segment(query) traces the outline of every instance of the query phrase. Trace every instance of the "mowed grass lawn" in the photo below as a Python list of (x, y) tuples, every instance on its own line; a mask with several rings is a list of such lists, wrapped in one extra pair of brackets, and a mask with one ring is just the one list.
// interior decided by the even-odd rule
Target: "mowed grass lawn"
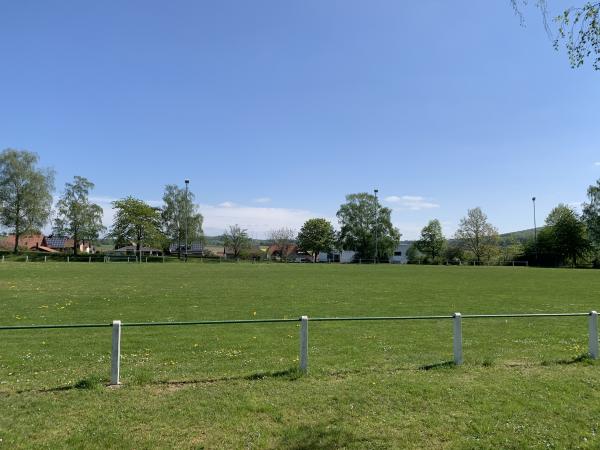
[[(445, 364), (452, 359), (452, 321), (350, 322), (310, 322), (309, 375), (297, 374), (299, 323), (122, 328), (122, 388), (106, 388), (110, 371), (111, 329), (105, 328), (0, 331), (0, 447), (96, 448), (456, 448), (600, 448), (600, 364), (580, 358), (587, 350), (587, 317), (561, 318), (463, 319), (464, 366)], [(519, 312), (584, 312), (600, 308), (600, 271), (521, 268), (259, 264), (0, 263), (0, 325), (159, 321), (355, 316), (420, 315)]]

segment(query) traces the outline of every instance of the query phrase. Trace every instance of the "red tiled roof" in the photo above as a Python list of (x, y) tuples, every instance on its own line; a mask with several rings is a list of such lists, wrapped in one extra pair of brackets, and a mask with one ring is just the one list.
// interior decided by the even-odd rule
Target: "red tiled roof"
[[(34, 235), (24, 235), (20, 236), (19, 241), (19, 246), (24, 247), (30, 249), (34, 249), (41, 245), (44, 238), (44, 236), (40, 234)], [(0, 245), (11, 249), (14, 247), (16, 238), (14, 234), (6, 236), (0, 241)]]

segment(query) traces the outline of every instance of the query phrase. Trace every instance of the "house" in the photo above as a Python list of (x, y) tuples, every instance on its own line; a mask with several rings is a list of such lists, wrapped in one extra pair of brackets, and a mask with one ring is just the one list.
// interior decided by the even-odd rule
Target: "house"
[(409, 249), (413, 244), (408, 242), (403, 242), (405, 243), (401, 243), (395, 248), (393, 256), (390, 259), (390, 263), (401, 264), (406, 264), (409, 262), (407, 254)]
[(352, 263), (357, 261), (356, 256), (358, 252), (351, 250), (335, 250), (330, 252), (321, 252), (318, 254), (317, 261), (320, 262), (329, 262)]
[[(42, 245), (44, 237), (42, 234), (33, 234), (31, 235), (21, 235), (19, 238), (19, 248), (24, 249), (36, 251)], [(9, 250), (13, 250), (15, 245), (16, 237), (14, 234), (6, 236), (0, 237), (0, 246)]]
[[(132, 244), (131, 245), (125, 246), (119, 248), (114, 250), (114, 253), (118, 254), (129, 255), (134, 255), (138, 254), (138, 250), (136, 245)], [(163, 251), (160, 249), (149, 247), (142, 246), (141, 251), (143, 255), (150, 256), (162, 256)]]
[(319, 252), (317, 256), (317, 262), (340, 262), (341, 251), (333, 250), (333, 251), (327, 252)]
[(313, 262), (313, 257), (309, 253), (301, 249), (295, 244), (289, 244), (285, 247), (285, 251), (283, 253), (280, 245), (273, 244), (267, 248), (267, 255), (269, 259), (279, 258), (280, 259), (285, 259), (289, 261), (300, 262)]
[[(42, 243), (40, 249), (44, 251), (59, 252), (68, 253), (73, 252), (74, 240), (70, 238), (52, 235), (44, 238)], [(88, 241), (83, 240), (79, 242), (78, 253), (83, 253), (92, 254), (96, 252), (95, 247)]]
[[(204, 256), (204, 247), (203, 242), (195, 241), (188, 244), (188, 250), (186, 254), (194, 256)], [(185, 243), (177, 244), (179, 243), (171, 243), (169, 247), (169, 254), (179, 254), (180, 251), (183, 256), (186, 253), (185, 248)]]

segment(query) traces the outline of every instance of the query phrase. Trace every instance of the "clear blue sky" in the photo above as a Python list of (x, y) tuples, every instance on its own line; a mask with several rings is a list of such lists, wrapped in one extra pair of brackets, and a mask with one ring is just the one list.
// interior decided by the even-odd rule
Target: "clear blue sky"
[[(508, 1), (420, 1), (416, 2), (335, 0), (271, 1), (126, 1), (79, 2), (58, 0), (51, 2), (5, 2), (0, 8), (0, 148), (12, 147), (37, 151), (43, 164), (57, 171), (57, 194), (72, 175), (84, 175), (96, 183), (94, 194), (106, 207), (109, 200), (131, 194), (150, 201), (160, 200), (164, 185), (188, 178), (205, 215), (207, 234), (221, 233), (225, 224), (237, 222), (258, 236), (278, 224), (299, 227), (305, 218), (315, 215), (333, 218), (345, 194), (378, 188), (385, 204), (394, 208), (393, 218), (405, 238), (414, 238), (429, 218), (439, 218), (449, 234), (469, 207), (481, 206), (501, 232), (532, 227), (531, 196), (538, 196), (538, 223), (558, 202), (573, 203), (584, 201), (586, 188), (600, 176), (600, 76), (590, 65), (573, 71), (563, 51), (555, 52), (535, 8), (525, 8), (527, 27), (521, 27)], [(555, 14), (562, 2), (549, 2)]]

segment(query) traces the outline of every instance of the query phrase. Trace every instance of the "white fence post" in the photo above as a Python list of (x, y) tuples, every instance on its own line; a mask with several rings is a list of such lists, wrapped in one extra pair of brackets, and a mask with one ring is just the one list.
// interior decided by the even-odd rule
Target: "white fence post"
[(67, 263), (71, 262), (70, 261), (70, 257), (68, 255), (67, 257)]
[(462, 340), (462, 318), (461, 313), (457, 312), (453, 316), (454, 329), (453, 338), (453, 344), (454, 362), (456, 365), (460, 365), (463, 363)]
[(26, 255), (26, 261), (24, 262), (29, 262), (29, 257), (30, 256)]
[(308, 316), (301, 316), (300, 339), (300, 370), (305, 373), (308, 371)]
[(598, 327), (598, 313), (595, 311), (591, 311), (589, 314), (589, 354), (592, 359), (598, 359), (599, 353)]
[(120, 385), (120, 359), (121, 337), (121, 320), (114, 320), (112, 326), (112, 343), (111, 366), (111, 385)]
[(44, 262), (47, 262), (47, 256), (44, 256)]

